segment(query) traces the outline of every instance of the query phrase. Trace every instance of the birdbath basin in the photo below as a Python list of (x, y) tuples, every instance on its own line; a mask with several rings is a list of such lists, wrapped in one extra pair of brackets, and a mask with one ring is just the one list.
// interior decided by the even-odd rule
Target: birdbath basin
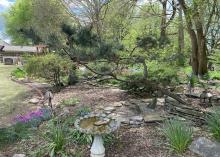
[(80, 132), (93, 135), (94, 137), (93, 142), (91, 148), (91, 157), (104, 157), (105, 155), (105, 149), (103, 143), (102, 135), (111, 133), (118, 129), (120, 125), (116, 120), (108, 118), (104, 115), (100, 114), (91, 114), (81, 117), (75, 121), (75, 126)]

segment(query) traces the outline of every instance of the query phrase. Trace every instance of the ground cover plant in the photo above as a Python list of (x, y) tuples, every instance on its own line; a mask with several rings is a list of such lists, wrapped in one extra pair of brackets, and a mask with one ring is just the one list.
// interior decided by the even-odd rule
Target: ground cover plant
[(211, 113), (211, 114), (207, 116), (207, 121), (208, 127), (212, 135), (215, 139), (219, 141), (220, 139), (220, 119), (219, 121), (220, 115), (220, 111), (219, 109), (215, 109), (214, 113)]
[(169, 142), (169, 146), (170, 148), (178, 153), (183, 153), (187, 149), (189, 145), (192, 141), (192, 135), (193, 131), (191, 127), (188, 125), (183, 123), (183, 122), (176, 120), (168, 120), (163, 124), (162, 131), (163, 133), (168, 140)]

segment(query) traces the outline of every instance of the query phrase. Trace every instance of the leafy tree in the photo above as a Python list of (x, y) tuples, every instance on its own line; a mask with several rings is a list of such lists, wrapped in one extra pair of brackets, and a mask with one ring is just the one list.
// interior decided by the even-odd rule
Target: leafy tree
[(6, 31), (9, 36), (11, 36), (12, 40), (13, 43), (22, 44), (29, 44), (31, 41), (31, 39), (26, 37), (22, 32), (30, 31), (32, 30), (30, 23), (30, 20), (31, 22), (33, 16), (32, 7), (32, 1), (30, 0), (17, 0), (15, 4), (11, 7), (5, 15), (6, 21)]
[(49, 0), (45, 1), (39, 0), (18, 0), (9, 10), (5, 15), (6, 21), (7, 34), (12, 38), (12, 43), (20, 45), (35, 44), (44, 43), (54, 47), (56, 47), (63, 42), (63, 35), (61, 32), (61, 25), (70, 19), (70, 15), (67, 13), (62, 4), (59, 0)]

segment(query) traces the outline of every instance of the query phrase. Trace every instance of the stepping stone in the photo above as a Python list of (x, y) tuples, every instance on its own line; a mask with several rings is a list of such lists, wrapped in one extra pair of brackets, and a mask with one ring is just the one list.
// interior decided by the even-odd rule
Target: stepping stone
[(129, 118), (131, 119), (129, 120), (139, 122), (143, 121), (144, 117), (143, 119), (143, 116), (134, 116)]
[(161, 117), (159, 113), (146, 113), (144, 116), (144, 120), (146, 123), (155, 122), (159, 122), (164, 120), (165, 119)]
[(192, 142), (192, 143), (189, 148), (191, 151), (197, 154), (202, 156), (203, 157), (220, 157), (220, 143), (214, 142), (213, 142), (210, 140), (204, 137), (199, 137), (199, 138)]
[(14, 154), (13, 157), (26, 157), (25, 154)]
[(111, 112), (115, 110), (115, 108), (110, 106), (109, 107), (105, 107), (104, 110), (104, 111), (109, 112)]
[(115, 104), (114, 102), (112, 106), (115, 107), (122, 107), (122, 102), (115, 102)]
[(40, 100), (36, 98), (33, 98), (29, 100), (30, 103), (35, 104), (39, 103)]
[(130, 123), (129, 118), (125, 117), (118, 117), (117, 120), (118, 121), (123, 124), (129, 124)]

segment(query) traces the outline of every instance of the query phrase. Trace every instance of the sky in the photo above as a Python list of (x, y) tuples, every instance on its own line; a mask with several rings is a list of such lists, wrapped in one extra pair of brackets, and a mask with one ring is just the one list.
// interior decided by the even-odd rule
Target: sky
[(3, 11), (4, 12), (8, 9), (9, 9), (11, 5), (14, 5), (12, 4), (16, 1), (14, 0), (0, 0), (0, 39), (2, 39), (6, 41), (7, 42), (11, 41), (10, 40), (5, 34), (4, 31), (5, 33), (5, 28), (4, 19), (2, 15)]

